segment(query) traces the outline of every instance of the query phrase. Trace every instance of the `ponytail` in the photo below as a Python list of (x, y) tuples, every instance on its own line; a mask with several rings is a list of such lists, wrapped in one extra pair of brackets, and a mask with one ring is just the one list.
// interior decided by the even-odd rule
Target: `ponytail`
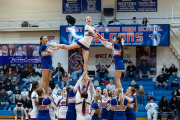
[(68, 105), (68, 94), (70, 89), (69, 85), (66, 89), (67, 93), (66, 98), (66, 108)]
[(119, 101), (120, 99), (119, 103), (120, 101), (120, 110), (122, 110), (124, 105), (124, 98), (122, 94), (122, 92), (119, 96)]
[(138, 112), (137, 109), (137, 98), (135, 98), (134, 110), (133, 108), (134, 112)]
[(98, 105), (98, 116), (100, 119), (101, 115), (101, 102), (99, 100)]
[(37, 109), (39, 106), (39, 97), (37, 96), (36, 103)]
[(86, 103), (85, 99), (83, 99), (82, 112), (83, 116), (85, 116), (85, 110), (86, 108), (85, 103)]
[(116, 40), (118, 40), (118, 44), (120, 45), (121, 49), (121, 58), (123, 61), (124, 52), (122, 43), (122, 39), (118, 36), (116, 36)]
[(33, 81), (30, 85), (29, 91), (29, 95), (28, 95), (30, 99), (31, 97), (31, 95), (34, 90), (36, 90), (36, 85), (37, 87), (38, 83), (37, 81)]
[[(43, 38), (43, 36), (41, 36), (40, 39), (40, 43), (39, 47), (41, 47), (42, 43), (41, 41)], [(41, 52), (39, 48), (39, 54), (41, 57)]]

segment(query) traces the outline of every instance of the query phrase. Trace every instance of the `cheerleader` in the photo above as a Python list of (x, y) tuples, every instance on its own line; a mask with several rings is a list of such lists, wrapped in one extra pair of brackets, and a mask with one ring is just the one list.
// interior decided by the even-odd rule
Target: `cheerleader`
[(33, 109), (29, 114), (30, 116), (30, 120), (36, 120), (38, 114), (38, 110), (36, 104), (37, 95), (36, 91), (39, 87), (38, 82), (37, 81), (33, 81), (31, 85), (30, 83), (29, 93), (29, 97), (31, 98)]
[(135, 89), (132, 87), (128, 87), (127, 91), (126, 89), (126, 94), (124, 94), (124, 98), (126, 98), (128, 102), (126, 112), (126, 116), (127, 120), (136, 120), (136, 116), (135, 112), (137, 111), (137, 101), (136, 101), (134, 96), (132, 95), (135, 93)]
[[(127, 101), (128, 100), (124, 99), (123, 94), (123, 92), (121, 88), (117, 88), (115, 89), (115, 93), (117, 97), (117, 98), (111, 100), (110, 103), (107, 104), (107, 109), (110, 110), (110, 109), (114, 111), (114, 115), (113, 120), (126, 120), (126, 116), (125, 112), (127, 103)], [(111, 107), (112, 105), (112, 109)]]
[(106, 89), (103, 90), (103, 95), (104, 95), (101, 100), (102, 114), (101, 112), (102, 120), (107, 120), (108, 116), (108, 112), (109, 113), (106, 108), (107, 103), (110, 98), (109, 95), (108, 97), (109, 91)]
[[(51, 120), (55, 120), (55, 115), (57, 108), (56, 104), (53, 102), (51, 102), (51, 107), (50, 105), (49, 111), (51, 119)], [(48, 96), (55, 100), (57, 99), (56, 95), (52, 94), (52, 90), (49, 86), (48, 95)]]
[(66, 104), (66, 100), (67, 94), (66, 87), (64, 87), (62, 93), (63, 91), (63, 96), (59, 99), (58, 97), (59, 100), (57, 104), (58, 107), (57, 112), (57, 116), (58, 120), (66, 120), (66, 115), (68, 107), (67, 109)]
[(36, 104), (38, 108), (38, 115), (36, 120), (51, 120), (49, 112), (49, 108), (51, 104), (51, 100), (49, 98), (45, 98), (44, 95), (45, 95), (45, 91), (44, 88), (41, 87), (36, 90), (36, 91), (38, 95), (37, 99)]
[(101, 39), (103, 40), (99, 39), (104, 46), (110, 49), (112, 49), (113, 55), (115, 66), (115, 71), (116, 69), (115, 74), (115, 88), (122, 88), (122, 86), (117, 86), (121, 84), (119, 84), (122, 73), (122, 71), (126, 70), (125, 69), (123, 61), (122, 46), (124, 41), (122, 40), (121, 39), (119, 36), (118, 36), (114, 37), (114, 38), (112, 43), (107, 41), (103, 38)]
[[(95, 30), (92, 26), (91, 28), (91, 17), (89, 16), (87, 16), (85, 20), (85, 23), (86, 21), (87, 25), (85, 25), (84, 33), (84, 37), (77, 41), (77, 42), (70, 45), (66, 45), (62, 47), (62, 49), (66, 49), (69, 50), (77, 48), (80, 48), (81, 47), (83, 51), (84, 65), (84, 71), (88, 72), (87, 71), (88, 65), (89, 52), (89, 48), (92, 40), (94, 40), (95, 37), (98, 37), (96, 33), (95, 34)], [(53, 45), (55, 46), (59, 46), (60, 44), (58, 45)]]
[(66, 116), (66, 120), (76, 120), (76, 112), (75, 108), (76, 98), (75, 100), (76, 96), (76, 93), (79, 85), (80, 85), (83, 78), (87, 73), (88, 72), (83, 72), (83, 74), (79, 79), (74, 87), (74, 89), (71, 85), (66, 88), (67, 92), (66, 103), (66, 108), (68, 105), (68, 108)]
[[(107, 106), (111, 104), (111, 99), (113, 99), (117, 98), (115, 96), (115, 89), (114, 89), (110, 91), (111, 93), (111, 98), (109, 101), (108, 99)], [(107, 110), (109, 111), (108, 118), (107, 120), (113, 120), (114, 116), (114, 110), (108, 109)], [(107, 107), (106, 106), (106, 108), (107, 108)]]
[[(40, 86), (43, 88), (45, 88), (46, 95), (48, 93), (49, 85), (49, 84), (51, 77), (53, 69), (52, 64), (52, 58), (55, 52), (56, 52), (61, 48), (62, 44), (57, 48), (56, 49), (52, 49), (47, 46), (47, 44), (48, 40), (46, 36), (41, 36), (40, 39), (40, 49), (39, 53), (42, 57), (41, 67), (42, 71), (42, 80)], [(50, 45), (52, 45), (51, 42)]]
[(101, 104), (100, 100), (101, 98), (101, 94), (97, 93), (95, 93), (94, 96), (94, 100), (95, 102), (90, 106), (89, 107), (89, 113), (91, 117), (92, 115), (92, 119), (90, 120), (102, 120), (101, 113)]

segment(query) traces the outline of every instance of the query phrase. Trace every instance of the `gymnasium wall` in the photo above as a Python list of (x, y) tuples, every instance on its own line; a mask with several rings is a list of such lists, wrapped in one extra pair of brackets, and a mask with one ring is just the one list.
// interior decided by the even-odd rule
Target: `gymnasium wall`
[[(0, 0), (1, 4), (0, 5), (0, 25), (1, 27), (6, 26), (13, 26), (18, 27), (21, 22), (22, 24), (22, 21), (30, 19), (30, 23), (39, 25), (40, 27), (47, 26), (51, 27), (50, 26), (49, 24), (53, 25), (51, 26), (67, 25), (67, 23), (65, 19), (66, 14), (62, 14), (62, 0)], [(167, 24), (167, 23), (171, 24), (171, 19), (167, 19), (167, 17), (171, 18), (172, 16), (172, 5), (175, 4), (180, 4), (180, 0), (158, 0), (158, 8), (157, 12), (120, 12), (116, 13), (117, 20), (118, 19), (120, 19), (120, 23), (123, 24), (130, 24), (132, 20), (132, 17), (136, 16), (139, 23), (141, 23), (143, 17), (147, 17), (148, 18), (150, 23), (153, 24)], [(104, 16), (100, 13), (90, 13), (88, 14), (72, 14), (72, 16), (76, 18), (77, 22), (76, 21), (76, 25), (81, 25), (85, 24), (84, 19), (87, 15), (91, 16), (93, 20), (93, 24), (100, 22), (100, 18), (104, 17), (103, 24), (107, 24), (109, 22), (108, 21), (112, 20), (113, 16), (110, 17)], [(102, 0), (102, 10), (103, 12), (103, 8), (115, 8), (116, 3), (115, 0)], [(15, 21), (15, 24), (14, 22), (10, 22), (10, 23), (4, 21)], [(173, 11), (178, 12), (179, 12), (179, 9)], [(174, 17), (180, 17), (179, 15), (178, 15)], [(180, 7), (176, 6), (175, 9)], [(30, 12), (29, 14), (26, 12)], [(20, 13), (15, 13), (18, 12)]]
[[(6, 43), (23, 43), (39, 43), (39, 37), (42, 35), (54, 35), (56, 36), (55, 39), (58, 44), (59, 42), (59, 31), (48, 31), (44, 32), (4, 32), (0, 33), (0, 40), (1, 44)], [(157, 62), (157, 74), (159, 74), (164, 63), (165, 64), (166, 64), (168, 68), (170, 66), (172, 62), (175, 63), (179, 70), (179, 63), (177, 59), (168, 47), (157, 47), (157, 54), (156, 58)], [(111, 54), (111, 50), (104, 47), (90, 47), (90, 51), (89, 60), (88, 70), (96, 70), (95, 63), (96, 58), (95, 57), (96, 54)], [(53, 60), (53, 66), (56, 67), (58, 62), (60, 62), (63, 68), (67, 71), (68, 69), (68, 51), (66, 50), (59, 50), (59, 51), (55, 53)], [(126, 47), (124, 53), (126, 54), (130, 54), (131, 56), (130, 61), (131, 59), (133, 63), (136, 64), (136, 47)], [(109, 75), (110, 77), (114, 76), (114, 64), (112, 64), (109, 69)], [(127, 67), (127, 64), (126, 65)]]

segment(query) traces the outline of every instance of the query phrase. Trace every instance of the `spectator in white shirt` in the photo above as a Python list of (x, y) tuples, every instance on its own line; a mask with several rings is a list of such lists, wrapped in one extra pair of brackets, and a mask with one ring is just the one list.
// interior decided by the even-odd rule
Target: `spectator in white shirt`
[(38, 64), (36, 68), (35, 67), (35, 71), (40, 78), (42, 75), (41, 64)]
[(112, 25), (120, 25), (120, 24), (117, 20), (115, 16), (113, 19), (113, 23), (109, 24)]
[(27, 90), (27, 87), (25, 86), (24, 85), (23, 90), (21, 93), (22, 97), (24, 101), (26, 100), (28, 95), (29, 95), (29, 92), (25, 90)]
[(132, 20), (131, 25), (138, 25), (139, 24), (137, 20), (136, 22), (136, 17), (133, 17), (133, 22)]
[(55, 88), (53, 90), (53, 94), (56, 95), (57, 95), (58, 91), (62, 89), (59, 88), (59, 86), (56, 82)]
[(107, 84), (106, 89), (110, 90), (115, 89), (115, 85), (113, 84), (113, 80), (110, 80), (108, 86)]
[(149, 25), (149, 23), (146, 17), (144, 17), (142, 23), (142, 25)]
[(34, 72), (30, 78), (30, 82), (31, 82), (35, 81), (40, 82), (40, 77), (36, 75), (38, 74), (35, 73)]

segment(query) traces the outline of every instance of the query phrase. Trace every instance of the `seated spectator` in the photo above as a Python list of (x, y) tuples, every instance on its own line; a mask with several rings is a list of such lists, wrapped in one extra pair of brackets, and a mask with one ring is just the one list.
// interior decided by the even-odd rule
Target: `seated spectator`
[(169, 81), (170, 80), (171, 87), (179, 87), (179, 79), (176, 72), (174, 72), (170, 77)]
[(55, 76), (54, 74), (53, 78), (57, 77), (59, 82), (62, 78), (63, 73), (64, 75), (64, 70), (61, 66), (60, 62), (59, 61), (58, 66), (55, 71)]
[(13, 96), (13, 86), (10, 81), (11, 80), (7, 80), (6, 86), (7, 90), (6, 92), (10, 98), (11, 97)]
[(3, 71), (6, 76), (6, 72), (7, 73), (9, 69), (6, 64), (4, 64), (3, 68), (2, 72)]
[(135, 81), (136, 79), (136, 68), (132, 63), (132, 61), (130, 61), (129, 64), (129, 66), (127, 66), (126, 75), (126, 82), (129, 76), (129, 78), (134, 78)]
[(110, 90), (115, 89), (115, 85), (113, 84), (113, 80), (110, 80), (108, 86), (107, 84), (106, 89), (110, 91)]
[(0, 90), (5, 89), (7, 92), (8, 88), (6, 86), (6, 82), (5, 80), (2, 84), (2, 86), (0, 86)]
[(18, 85), (19, 85), (20, 77), (17, 72), (18, 71), (14, 71), (14, 73), (11, 78), (11, 83), (13, 86)]
[(113, 19), (113, 23), (109, 24), (112, 25), (120, 25), (120, 24), (117, 20), (115, 16)]
[(79, 74), (83, 73), (82, 72), (82, 68), (83, 70), (81, 63), (78, 61), (75, 66), (74, 68), (74, 72), (72, 72), (72, 79), (73, 81), (78, 79), (78, 75), (81, 76)]
[(62, 79), (62, 88), (63, 90), (64, 86), (69, 86), (69, 77), (67, 73), (68, 72), (64, 72)]
[(103, 76), (103, 80), (106, 80), (108, 76), (108, 71), (103, 64), (96, 72), (97, 72), (97, 80), (99, 80), (101, 76), (102, 78)]
[(38, 75), (34, 72), (30, 78), (29, 81), (32, 83), (34, 81), (40, 82), (40, 78), (41, 77), (37, 76)]
[(156, 87), (156, 91), (157, 90), (161, 89), (161, 86), (165, 91), (167, 89), (168, 85), (169, 84), (165, 83), (165, 79), (162, 73), (161, 72), (159, 76), (158, 76), (156, 80), (156, 85), (155, 83)]
[(150, 69), (148, 65), (147, 66), (146, 61), (143, 61), (143, 63), (140, 67), (139, 72), (140, 79), (142, 82), (142, 77), (143, 75), (147, 75), (150, 82)]
[(19, 85), (16, 85), (15, 87), (15, 91), (13, 93), (13, 97), (11, 101), (11, 103), (15, 104), (15, 101), (19, 99), (19, 95), (21, 95), (21, 91), (19, 89)]
[(21, 119), (24, 119), (24, 102), (21, 95), (19, 95), (19, 98), (16, 102), (16, 106), (13, 111), (14, 111), (15, 116), (15, 120), (17, 120), (17, 111), (21, 111), (22, 116)]
[(162, 96), (161, 101), (159, 103), (159, 108), (158, 119), (161, 120), (161, 114), (165, 112), (169, 113), (168, 114), (168, 120), (170, 120), (172, 116), (171, 112), (169, 108), (168, 101), (167, 101), (165, 96)]
[(145, 109), (147, 110), (147, 116), (148, 120), (152, 120), (151, 119), (153, 115), (153, 120), (157, 120), (157, 115), (158, 111), (157, 113), (158, 107), (156, 103), (154, 103), (154, 100), (151, 96), (150, 101), (150, 103), (147, 103), (146, 107), (145, 105)]
[(141, 105), (142, 107), (143, 105), (145, 93), (144, 89), (142, 85), (141, 86), (140, 84), (139, 89), (137, 93), (137, 98), (139, 106)]
[(176, 96), (173, 96), (171, 99), (170, 103), (169, 101), (169, 106), (171, 110), (172, 114), (172, 116), (173, 120), (178, 120), (179, 114), (179, 106), (180, 108), (179, 103)]
[(52, 78), (50, 78), (49, 86), (52, 90), (53, 89), (55, 88), (55, 84)]
[(144, 17), (142, 23), (142, 25), (149, 25), (149, 23), (146, 17)]
[(2, 109), (7, 110), (9, 106), (9, 98), (8, 94), (7, 94), (5, 89), (2, 89), (0, 95), (0, 109)]
[(21, 93), (23, 100), (26, 101), (26, 99), (29, 94), (28, 90), (27, 92), (27, 87), (25, 86), (24, 85), (23, 90)]
[(19, 74), (17, 75), (21, 74), (21, 70), (22, 71), (20, 67), (16, 64), (14, 70), (12, 71), (15, 71)]
[(170, 77), (173, 73), (174, 72), (178, 72), (178, 70), (173, 62), (172, 65), (169, 69)]
[(164, 63), (162, 70), (163, 75), (166, 81), (167, 80), (168, 81), (169, 80), (168, 69), (167, 69), (165, 64)]
[(9, 67), (9, 69), (6, 73), (6, 75), (7, 79), (11, 80), (11, 78), (14, 73), (14, 70), (13, 72), (11, 67)]
[(30, 98), (28, 97), (30, 96), (27, 96), (26, 101), (24, 103), (24, 112), (26, 117), (25, 118), (25, 119), (29, 119), (28, 116), (28, 115), (32, 110), (32, 102)]
[(24, 71), (22, 71), (21, 76), (22, 79), (21, 79), (24, 83), (24, 85), (28, 84), (30, 81), (30, 75), (28, 71), (27, 70), (27, 66), (26, 68), (25, 66)]
[(139, 87), (134, 80), (132, 80), (130, 85), (128, 86), (133, 87), (136, 89), (134, 90), (138, 90)]
[(0, 85), (4, 82), (2, 81), (6, 81), (7, 80), (6, 75), (5, 76), (3, 71), (1, 71), (0, 80)]
[(27, 72), (28, 71), (31, 76), (34, 71), (32, 64), (29, 64), (27, 68)]
[(38, 64), (36, 68), (35, 69), (36, 74), (40, 77), (42, 77), (42, 75), (41, 64)]
[(60, 86), (56, 83), (55, 88), (53, 90), (53, 94), (56, 95), (57, 95), (58, 91), (58, 90), (62, 90), (58, 87)]
[(138, 25), (139, 24), (137, 20), (136, 22), (136, 17), (133, 17), (133, 22), (132, 20), (131, 25)]
[(175, 91), (174, 94), (177, 98), (179, 102), (180, 100), (180, 86), (179, 86), (178, 90)]

